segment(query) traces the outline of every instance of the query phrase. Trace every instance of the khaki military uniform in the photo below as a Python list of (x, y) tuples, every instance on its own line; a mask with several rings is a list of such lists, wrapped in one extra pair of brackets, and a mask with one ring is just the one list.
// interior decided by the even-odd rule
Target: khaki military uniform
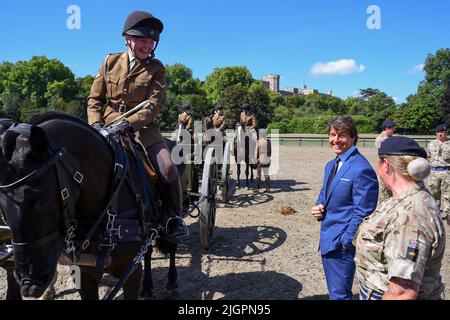
[(220, 115), (217, 113), (215, 113), (212, 117), (213, 128), (214, 128), (222, 132), (223, 135), (225, 135), (225, 124), (226, 118), (224, 115)]
[[(378, 204), (379, 204), (389, 198), (392, 197), (392, 192), (388, 189), (387, 189), (382, 180), (381, 180), (378, 175), (379, 185), (379, 191)], [(380, 148), (382, 142), (386, 140), (388, 138), (382, 131), (377, 137), (375, 141), (375, 146), (377, 150)]]
[[(161, 62), (155, 59), (140, 61), (134, 58), (130, 52), (126, 51), (122, 53), (108, 55), (105, 59), (92, 85), (90, 94), (88, 98), (88, 103), (87, 112), (89, 125), (98, 122), (108, 124), (118, 117), (124, 112), (130, 110), (138, 104), (144, 101), (149, 101), (150, 105), (129, 117), (128, 120), (140, 141), (147, 147), (158, 142), (163, 141), (159, 126), (153, 121), (162, 108), (165, 102), (166, 96), (166, 87), (165, 68)], [(120, 108), (121, 105), (126, 106)]]
[(450, 139), (443, 143), (439, 139), (435, 139), (428, 144), (427, 148), (430, 159), (431, 171), (428, 181), (429, 188), (433, 196), (441, 207), (441, 218), (446, 219), (450, 214)]
[(244, 110), (240, 115), (240, 122), (244, 124), (244, 126), (245, 130), (256, 129), (257, 125), (257, 123), (255, 115), (252, 113), (247, 114)]
[(193, 118), (192, 114), (187, 114), (186, 112), (182, 112), (184, 113), (179, 114), (178, 118), (178, 122), (182, 122), (185, 129), (192, 135), (193, 135), (194, 131), (193, 122)]
[(440, 272), (445, 246), (445, 229), (439, 214), (439, 210), (435, 201), (426, 189), (416, 186), (384, 202), (368, 217), (361, 224), (354, 241), (356, 252), (355, 260), (357, 277), (361, 285), (366, 288), (382, 294), (388, 290), (390, 277), (396, 277), (409, 280), (421, 285), (418, 299), (440, 299), (444, 289), (440, 276)]

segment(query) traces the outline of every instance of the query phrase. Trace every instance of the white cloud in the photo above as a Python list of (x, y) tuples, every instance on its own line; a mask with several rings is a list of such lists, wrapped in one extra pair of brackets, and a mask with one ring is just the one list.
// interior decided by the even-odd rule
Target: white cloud
[(406, 71), (407, 74), (416, 74), (420, 72), (423, 72), (424, 64), (418, 64), (411, 68)]
[(345, 75), (359, 72), (363, 72), (366, 68), (364, 64), (357, 65), (354, 59), (341, 59), (341, 60), (326, 62), (327, 63), (321, 62), (316, 63), (311, 67), (310, 74), (314, 76), (317, 75), (334, 75), (338, 74), (341, 75)]

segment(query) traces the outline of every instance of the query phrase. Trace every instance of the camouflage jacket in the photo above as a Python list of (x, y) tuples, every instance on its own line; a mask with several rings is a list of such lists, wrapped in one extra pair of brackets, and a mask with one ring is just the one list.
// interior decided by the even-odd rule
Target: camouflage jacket
[(372, 215), (366, 218), (360, 226), (354, 241), (356, 252), (355, 260), (358, 280), (366, 287), (373, 290), (384, 292), (388, 289), (390, 277), (395, 277), (410, 280), (421, 285), (418, 299), (439, 299), (444, 289), (440, 276), (440, 272), (445, 246), (445, 231), (436, 202), (426, 189), (417, 186), (383, 202)]
[(379, 149), (382, 142), (388, 138), (383, 132), (379, 134), (375, 140), (375, 146), (377, 150)]
[(444, 141), (446, 142), (442, 142), (438, 139), (435, 139), (428, 144), (427, 147), (428, 154), (430, 158), (430, 162), (431, 166), (438, 167), (450, 167), (450, 140)]

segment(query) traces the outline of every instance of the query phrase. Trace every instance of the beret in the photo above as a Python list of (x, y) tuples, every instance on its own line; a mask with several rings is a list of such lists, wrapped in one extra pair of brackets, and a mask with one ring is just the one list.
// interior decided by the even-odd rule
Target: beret
[(412, 139), (407, 137), (397, 136), (393, 136), (388, 138), (382, 142), (378, 151), (379, 156), (387, 155), (402, 156), (419, 156), (417, 157), (427, 158), (427, 153), (424, 148), (420, 147), (416, 141)]
[(250, 105), (251, 104), (246, 103), (242, 105), (241, 108), (243, 110), (249, 110), (251, 108)]
[(441, 124), (436, 127), (436, 132), (445, 131), (447, 131), (447, 129), (445, 125), (443, 124)]
[(190, 104), (186, 104), (182, 106), (182, 110), (187, 111), (185, 110), (190, 110), (191, 109), (191, 105)]
[(223, 106), (219, 104), (218, 103), (215, 107), (215, 110), (218, 110), (223, 109)]
[(396, 123), (394, 121), (390, 120), (385, 120), (382, 124), (382, 128), (385, 128), (396, 127)]

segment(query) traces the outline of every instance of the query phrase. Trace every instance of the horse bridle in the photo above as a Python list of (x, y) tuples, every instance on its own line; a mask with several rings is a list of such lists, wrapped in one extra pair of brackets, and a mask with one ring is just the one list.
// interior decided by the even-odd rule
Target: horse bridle
[[(18, 188), (46, 173), (50, 168), (55, 167), (59, 187), (61, 191), (64, 225), (66, 233), (74, 224), (76, 198), (78, 197), (81, 184), (84, 176), (78, 171), (79, 165), (77, 159), (72, 155), (63, 147), (57, 151), (53, 142), (49, 138), (49, 150), (52, 155), (48, 160), (37, 169), (23, 177), (7, 185), (0, 185), (0, 191), (5, 195), (13, 190)], [(20, 243), (12, 241), (13, 246), (15, 251), (21, 251), (28, 250), (40, 247), (61, 237), (61, 230), (59, 225), (53, 231), (46, 235), (37, 239), (27, 242)], [(23, 123), (16, 123), (6, 130), (5, 133), (12, 132), (19, 134), (23, 134), (29, 137), (31, 132), (32, 125)], [(73, 178), (76, 184), (70, 182)], [(74, 185), (79, 189), (75, 190)], [(69, 175), (72, 179), (67, 179)]]

